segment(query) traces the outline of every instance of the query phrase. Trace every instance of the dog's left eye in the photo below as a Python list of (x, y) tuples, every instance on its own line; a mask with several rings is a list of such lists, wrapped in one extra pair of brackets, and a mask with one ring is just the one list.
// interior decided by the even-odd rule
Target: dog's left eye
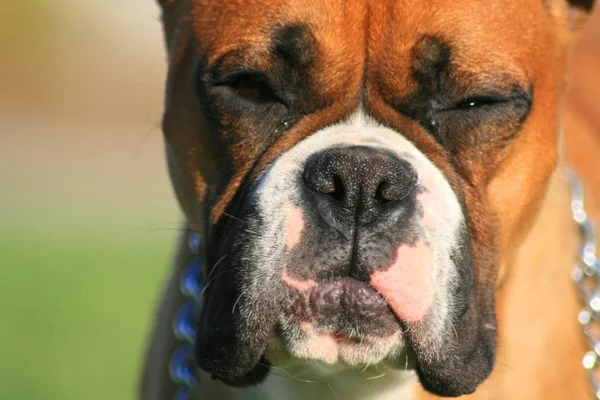
[(455, 104), (452, 108), (459, 110), (465, 110), (483, 107), (488, 106), (492, 106), (504, 103), (506, 103), (508, 100), (504, 98), (491, 96), (477, 96), (473, 97), (470, 97), (466, 99), (462, 100)]
[(440, 143), (451, 143), (456, 137), (468, 137), (472, 140), (477, 140), (481, 143), (499, 140), (505, 141), (513, 137), (520, 131), (520, 127), (529, 114), (532, 104), (531, 92), (522, 90), (511, 93), (500, 93), (492, 91), (482, 95), (467, 96), (460, 100), (448, 101), (441, 107), (436, 110), (435, 107), (428, 115), (429, 119), (424, 121), (424, 126), (437, 138)]

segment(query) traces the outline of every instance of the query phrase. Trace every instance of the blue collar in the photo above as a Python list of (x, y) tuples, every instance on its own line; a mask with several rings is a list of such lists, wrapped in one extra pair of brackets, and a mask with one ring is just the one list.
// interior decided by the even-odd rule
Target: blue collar
[(202, 287), (200, 279), (202, 264), (200, 260), (199, 253), (201, 243), (200, 236), (195, 232), (191, 232), (188, 238), (189, 249), (193, 256), (190, 263), (182, 274), (180, 282), (180, 290), (186, 301), (177, 313), (173, 322), (173, 333), (180, 343), (172, 357), (169, 366), (169, 371), (171, 378), (178, 388), (173, 398), (175, 400), (191, 400), (199, 383), (194, 362), (193, 348), (196, 334), (196, 312), (200, 298)]

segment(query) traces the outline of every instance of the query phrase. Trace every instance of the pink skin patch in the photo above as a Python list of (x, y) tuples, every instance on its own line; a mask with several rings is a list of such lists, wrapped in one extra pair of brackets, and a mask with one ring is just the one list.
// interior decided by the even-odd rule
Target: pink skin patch
[(300, 322), (300, 329), (307, 334), (309, 339), (299, 344), (295, 351), (306, 356), (307, 358), (318, 359), (328, 363), (334, 363), (338, 361), (340, 357), (340, 351), (343, 351), (343, 347), (357, 347), (357, 342), (334, 333), (317, 331), (312, 323), (306, 322)]
[(295, 206), (288, 202), (285, 202), (283, 206), (283, 212), (286, 218), (286, 250), (289, 251), (294, 247), (300, 243), (302, 232), (304, 228), (304, 221), (302, 212), (300, 208)]
[(402, 245), (398, 248), (395, 261), (389, 268), (383, 271), (377, 271), (371, 274), (370, 284), (385, 298), (396, 315), (407, 322), (417, 322), (425, 316), (432, 302), (433, 296), (432, 271), (432, 251), (425, 242), (421, 241), (414, 246)]
[(302, 322), (299, 327), (308, 335), (309, 339), (300, 344), (297, 350), (300, 354), (311, 355), (307, 358), (317, 358), (332, 363), (336, 362), (339, 356), (339, 344), (335, 335), (328, 333), (317, 332), (311, 323)]
[(314, 279), (303, 280), (299, 280), (292, 277), (288, 274), (287, 269), (284, 268), (282, 275), (282, 279), (284, 283), (293, 288), (299, 291), (303, 292), (307, 291), (317, 285)]
[(339, 356), (339, 349), (338, 344), (332, 336), (325, 334), (316, 334), (308, 341), (304, 342), (300, 351), (311, 355), (311, 358), (316, 358), (332, 363), (336, 362)]

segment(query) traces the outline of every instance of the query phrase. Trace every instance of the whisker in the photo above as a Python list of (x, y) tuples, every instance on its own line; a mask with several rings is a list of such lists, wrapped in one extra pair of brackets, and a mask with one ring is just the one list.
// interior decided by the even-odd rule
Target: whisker
[(185, 221), (160, 221), (162, 222), (158, 222), (148, 223), (143, 225), (140, 227), (147, 228), (164, 225), (184, 225), (185, 223)]
[(147, 114), (146, 116), (148, 120), (148, 122), (152, 125), (142, 136), (138, 141), (136, 148), (133, 153), (133, 160), (136, 160), (142, 147), (142, 146), (149, 136), (156, 131), (161, 131), (161, 128), (159, 124), (155, 123), (150, 120), (150, 116)]
[[(245, 222), (244, 220), (232, 215), (225, 212), (223, 212), (222, 215), (226, 216), (233, 219), (241, 222)], [(212, 210), (214, 210), (215, 206), (212, 206), (208, 204), (204, 203), (202, 203), (202, 205)]]
[(245, 222), (244, 220), (227, 213), (223, 212), (223, 215), (233, 219), (241, 222)]
[(512, 372), (514, 372), (514, 370), (511, 366), (504, 362), (500, 360), (496, 359), (496, 363), (501, 366), (507, 369)]
[(234, 313), (235, 308), (240, 300), (241, 300), (242, 294), (240, 294), (234, 304), (232, 308), (232, 316)]
[(381, 374), (373, 377), (367, 377), (366, 380), (374, 380), (379, 379), (383, 377), (388, 373), (386, 372), (385, 372)]
[(193, 230), (188, 228), (150, 228), (152, 229), (147, 229), (146, 232), (161, 232), (165, 231), (176, 232), (185, 232), (190, 233), (188, 232), (193, 232)]
[(455, 339), (458, 341), (459, 340), (458, 335), (458, 333), (454, 324), (452, 321), (449, 321), (450, 325), (451, 326), (453, 330), (455, 335)]
[(326, 383), (330, 390), (337, 400), (340, 400), (340, 398), (334, 390), (331, 384), (327, 381), (324, 382)]
[[(313, 364), (309, 364), (307, 361), (306, 364), (307, 367), (300, 371), (296, 373), (295, 372), (295, 376), (299, 377), (306, 374), (307, 373), (315, 370), (318, 368)], [(315, 382), (317, 381), (312, 381)]]
[[(290, 373), (284, 368), (280, 366), (274, 366), (258, 362), (258, 366), (259, 365), (277, 370), (281, 371), (286, 375), (273, 374), (279, 377), (286, 378), (290, 378), (300, 382), (307, 383), (316, 383), (316, 381), (302, 379)], [(308, 369), (301, 371), (300, 374), (304, 373), (311, 368), (308, 368)]]
[(199, 297), (202, 297), (204, 293), (213, 281), (217, 279), (220, 276), (226, 272), (228, 271), (223, 271), (218, 274), (211, 280), (208, 282), (201, 292), (200, 291)]
[(314, 381), (306, 380), (293, 376), (286, 371), (284, 370), (280, 370), (283, 371), (285, 375), (279, 374), (274, 372), (270, 372), (274, 375), (281, 378), (287, 379), (291, 379), (299, 382), (306, 383), (317, 383)]
[(222, 261), (227, 255), (224, 255), (215, 265), (211, 270), (207, 278), (207, 282), (208, 281), (206, 285), (202, 290), (199, 295), (199, 297), (202, 297), (204, 293), (210, 285), (213, 282), (220, 276), (226, 272), (228, 271), (226, 270), (222, 271), (209, 280), (209, 278), (212, 273), (215, 269), (218, 263)]
[(227, 257), (227, 254), (225, 254), (215, 263), (209, 272), (209, 273), (207, 276), (207, 281), (210, 280), (212, 274), (215, 270), (218, 265)]

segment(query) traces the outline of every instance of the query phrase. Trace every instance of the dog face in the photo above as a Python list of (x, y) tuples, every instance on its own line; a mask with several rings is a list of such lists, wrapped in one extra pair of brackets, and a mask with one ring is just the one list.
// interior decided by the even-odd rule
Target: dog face
[(535, 215), (557, 157), (559, 107), (565, 52), (571, 29), (592, 5), (537, 0), (480, 2), (471, 0), (430, 2), (341, 0), (251, 1), (171, 0), (163, 5), (170, 65), (163, 127), (171, 176), (179, 200), (191, 226), (202, 232), (206, 245), (205, 289), (197, 337), (197, 357), (201, 369), (231, 382), (249, 375), (269, 349), (278, 349), (294, 357), (357, 366), (386, 362), (393, 364), (410, 353), (422, 385), (434, 394), (456, 396), (474, 391), (493, 369), (496, 345), (494, 286)]

